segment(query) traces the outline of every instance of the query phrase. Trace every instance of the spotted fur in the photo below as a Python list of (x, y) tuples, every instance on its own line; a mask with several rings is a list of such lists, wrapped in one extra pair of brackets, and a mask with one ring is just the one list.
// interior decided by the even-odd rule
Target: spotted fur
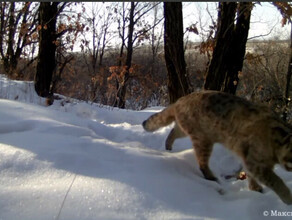
[(144, 129), (151, 132), (175, 122), (175, 126), (170, 133), (166, 141), (166, 149), (171, 151), (174, 140), (181, 137), (189, 136), (193, 144), (199, 166), (203, 174), (206, 179), (216, 181), (217, 179), (210, 169), (208, 163), (214, 143), (221, 143), (239, 156), (242, 160), (248, 174), (249, 188), (256, 191), (262, 192), (262, 186), (258, 183), (261, 183), (272, 189), (281, 199), (285, 204), (292, 204), (292, 196), (290, 191), (281, 178), (274, 173), (273, 169), (275, 164), (280, 164), (288, 171), (292, 171), (292, 142), (291, 140), (292, 130), (291, 126), (280, 120), (268, 107), (252, 103), (242, 98), (225, 93), (214, 91), (204, 91), (200, 92), (196, 92), (181, 98), (175, 103), (166, 108), (161, 112), (155, 114), (149, 117), (143, 124)]

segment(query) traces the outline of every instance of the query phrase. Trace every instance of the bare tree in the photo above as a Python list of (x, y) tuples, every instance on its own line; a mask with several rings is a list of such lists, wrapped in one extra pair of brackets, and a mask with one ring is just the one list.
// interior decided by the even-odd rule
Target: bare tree
[(290, 98), (290, 84), (292, 72), (292, 22), (291, 18), (292, 14), (292, 4), (288, 2), (274, 2), (273, 4), (277, 7), (281, 14), (283, 18), (282, 23), (283, 27), (287, 22), (289, 23), (291, 28), (290, 33), (290, 52), (287, 72), (286, 79), (285, 97), (285, 101), (286, 107), (284, 111), (283, 116), (284, 120), (287, 120), (287, 114), (289, 102), (291, 101)]
[(14, 75), (14, 77), (19, 74), (16, 70), (20, 56), (23, 55), (24, 49), (29, 45), (36, 42), (33, 36), (36, 30), (36, 16), (35, 9), (37, 4), (28, 2), (19, 3), (13, 2), (0, 2), (0, 9), (1, 13), (0, 18), (0, 55), (4, 65), (4, 69), (6, 73), (10, 76)]
[[(114, 20), (113, 11), (114, 4), (96, 3), (97, 2), (91, 4), (90, 14), (86, 13), (83, 17), (88, 25), (86, 29), (87, 31), (83, 33), (83, 38), (81, 42), (81, 48), (84, 53), (84, 58), (87, 65), (88, 71), (91, 79), (90, 84), (90, 100), (94, 101), (96, 99), (98, 87), (97, 76), (103, 63), (103, 59), (105, 52), (106, 48), (109, 44), (114, 35), (111, 34), (110, 27)], [(91, 38), (92, 39), (88, 40), (88, 36), (89, 32), (91, 34)]]
[[(119, 66), (122, 65), (122, 60), (124, 47), (126, 46), (127, 52), (126, 58), (124, 64), (126, 71), (123, 71), (123, 75), (120, 83), (117, 79), (117, 94), (114, 106), (121, 108), (125, 108), (126, 100), (125, 100), (128, 81), (130, 77), (130, 71), (132, 64), (133, 47), (136, 41), (139, 40), (144, 39), (145, 35), (153, 28), (148, 25), (145, 25), (145, 20), (143, 20), (146, 14), (150, 12), (150, 11), (156, 6), (150, 3), (134, 2), (130, 2), (130, 7), (126, 10), (124, 2), (122, 4), (121, 17), (118, 21), (119, 27), (119, 35), (122, 41), (121, 46), (119, 62)], [(138, 28), (138, 26), (141, 27), (143, 28)]]
[[(53, 74), (55, 70), (56, 66), (56, 51), (57, 29), (57, 16), (59, 12), (58, 5), (61, 3), (57, 2), (52, 3), (48, 2), (41, 2), (39, 10), (39, 50), (37, 66), (37, 71), (35, 77), (35, 89), (38, 95), (43, 97), (47, 97), (51, 95), (50, 92), (50, 88)], [(61, 9), (63, 9), (66, 3), (63, 3)]]
[(151, 63), (151, 74), (153, 77), (156, 71), (155, 66), (157, 59), (157, 55), (162, 41), (163, 33), (163, 26), (160, 27), (160, 28), (156, 26), (161, 20), (162, 22), (163, 15), (159, 17), (159, 13), (161, 4), (157, 4), (156, 2), (151, 3), (156, 6), (153, 9), (153, 18), (152, 29), (149, 36), (149, 42), (151, 49), (152, 58)]
[[(205, 89), (218, 90), (235, 94), (239, 79), (238, 75), (242, 70), (243, 62), (245, 53), (245, 49), (249, 28), (250, 17), (253, 4), (250, 2), (242, 2), (238, 3), (234, 2), (219, 2), (218, 20), (216, 38), (216, 42), (210, 65), (208, 70), (204, 87)], [(235, 17), (237, 11), (237, 17)], [(236, 25), (234, 23), (236, 19)]]
[[(98, 3), (94, 2), (91, 6), (90, 13), (85, 13), (83, 17), (88, 25), (87, 26), (87, 30), (83, 33), (83, 37), (81, 47), (82, 50), (90, 55), (90, 65), (92, 69), (90, 72), (96, 73), (97, 69), (97, 63), (100, 67), (102, 65), (104, 53), (106, 48), (113, 37), (113, 35), (110, 35), (110, 27), (114, 21), (114, 17), (112, 12), (113, 8), (113, 4), (103, 5), (106, 3)], [(92, 34), (91, 35), (91, 39), (88, 41), (88, 33)]]
[[(38, 95), (44, 97), (52, 97), (54, 91), (53, 90), (57, 85), (52, 85), (52, 81), (54, 74), (57, 74), (53, 81), (54, 84), (60, 79), (60, 75), (67, 63), (69, 63), (73, 58), (69, 55), (67, 58), (64, 53), (69, 50), (73, 50), (73, 46), (76, 41), (78, 34), (85, 27), (78, 22), (81, 16), (80, 12), (76, 15), (70, 10), (63, 14), (66, 19), (64, 19), (61, 13), (64, 11), (65, 7), (69, 8), (73, 3), (59, 2), (41, 2), (39, 9), (39, 23), (38, 27), (39, 33), (39, 52), (37, 60), (37, 69), (34, 82), (35, 82), (35, 89)], [(64, 59), (63, 63), (56, 62), (62, 59), (56, 59), (57, 48), (59, 56), (61, 52)], [(76, 19), (73, 26), (72, 18)]]

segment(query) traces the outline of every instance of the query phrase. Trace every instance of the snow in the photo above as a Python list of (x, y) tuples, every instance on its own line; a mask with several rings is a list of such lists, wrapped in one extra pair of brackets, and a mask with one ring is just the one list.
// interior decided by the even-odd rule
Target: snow
[[(170, 126), (153, 133), (146, 133), (140, 123), (152, 114), (163, 109), (161, 106), (140, 111), (123, 110), (84, 102), (64, 97), (60, 100), (56, 100), (52, 106), (45, 106), (45, 100), (35, 94), (32, 83), (8, 80), (0, 74), (0, 220), (61, 219), (65, 220), (106, 219), (182, 219), (186, 220), (197, 219), (274, 219), (263, 215), (264, 210), (270, 215), (275, 211), (292, 214), (292, 206), (287, 206), (269, 189), (265, 187), (263, 194), (250, 191), (245, 180), (226, 179), (222, 176), (231, 174), (240, 167), (239, 160), (219, 144), (215, 146), (209, 165), (220, 180), (220, 184), (204, 179), (198, 167), (189, 139), (185, 138), (176, 141), (172, 152), (167, 152), (164, 148), (164, 142), (172, 126)], [(292, 174), (277, 166), (276, 171), (292, 190)]]

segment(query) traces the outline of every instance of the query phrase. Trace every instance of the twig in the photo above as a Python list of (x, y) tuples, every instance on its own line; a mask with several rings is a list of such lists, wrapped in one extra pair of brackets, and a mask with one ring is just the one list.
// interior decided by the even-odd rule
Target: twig
[(60, 208), (59, 211), (59, 212), (56, 218), (54, 219), (59, 220), (60, 216), (66, 200), (69, 193), (72, 187), (74, 182), (75, 182), (77, 175), (78, 174), (75, 174), (73, 179), (67, 191), (62, 203)]
[(249, 41), (256, 38), (260, 38), (261, 37), (262, 38), (270, 35), (276, 26), (277, 24), (276, 22), (274, 25), (268, 33), (263, 34), (255, 36), (248, 38), (248, 42)]

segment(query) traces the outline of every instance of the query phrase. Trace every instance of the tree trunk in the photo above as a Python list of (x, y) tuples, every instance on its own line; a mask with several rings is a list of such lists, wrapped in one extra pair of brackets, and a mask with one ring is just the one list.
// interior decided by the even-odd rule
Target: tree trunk
[[(118, 66), (122, 66), (123, 54), (124, 54), (125, 40), (126, 40), (125, 37), (125, 30), (126, 26), (125, 25), (126, 21), (125, 12), (126, 14), (125, 9), (126, 11), (125, 6), (125, 2), (122, 2), (122, 21), (119, 21), (118, 25), (119, 35), (120, 36), (122, 41), (121, 44), (119, 58), (118, 62)], [(122, 26), (121, 24), (122, 22)]]
[[(212, 59), (208, 69), (204, 87), (205, 89), (222, 91), (235, 94), (239, 79), (238, 74), (242, 69), (249, 27), (252, 4), (251, 2), (245, 2), (239, 3), (239, 8), (237, 2), (219, 2), (218, 23), (218, 27), (216, 35), (216, 44), (213, 53)], [(238, 6), (238, 13), (236, 25), (234, 23), (236, 11)]]
[(4, 59), (4, 67), (5, 71), (8, 75), (12, 75), (11, 72), (10, 61), (13, 57), (14, 52), (13, 49), (15, 33), (15, 20), (14, 16), (15, 10), (15, 4), (16, 3), (12, 2), (9, 9), (9, 29), (8, 40), (7, 51), (7, 55)]
[(164, 26), (165, 30), (164, 37), (164, 42), (165, 60), (167, 69), (168, 77), (168, 83), (167, 83), (169, 94), (169, 102), (173, 103), (179, 98), (190, 93), (190, 84), (186, 72), (186, 65), (184, 57), (183, 34), (183, 25), (182, 6), (182, 2), (164, 2), (164, 12), (165, 22)]
[(284, 103), (286, 104), (285, 109), (283, 114), (283, 118), (286, 122), (287, 119), (288, 109), (289, 102), (291, 101), (289, 96), (290, 90), (290, 86), (292, 71), (292, 24), (290, 19), (290, 29), (291, 27), (290, 34), (290, 55), (289, 60), (287, 73), (286, 80), (285, 97), (286, 102)]
[(39, 34), (39, 51), (37, 63), (37, 71), (35, 77), (35, 89), (38, 95), (43, 97), (47, 97), (51, 95), (50, 89), (53, 73), (56, 67), (56, 60), (55, 56), (56, 50), (56, 27), (58, 7), (58, 2), (51, 3), (49, 2), (41, 2), (39, 9), (39, 23), (40, 27)]
[(233, 2), (227, 3), (221, 2), (219, 3), (218, 20), (218, 27), (216, 35), (216, 42), (211, 61), (208, 70), (205, 82), (204, 88), (211, 90), (223, 90), (222, 86), (225, 79), (228, 67), (228, 63), (232, 62), (231, 51), (233, 49), (231, 43), (232, 38), (232, 34), (234, 29), (235, 9), (236, 10), (237, 3)]
[(15, 40), (16, 29), (15, 10), (15, 2), (11, 2), (10, 4), (9, 13), (9, 17), (8, 21), (9, 25), (8, 34), (7, 51), (6, 55), (3, 60), (4, 62), (4, 69), (8, 76), (12, 76), (15, 72), (17, 65), (18, 61), (16, 57), (14, 52)]
[(235, 30), (234, 33), (232, 40), (233, 49), (231, 51), (231, 55), (233, 58), (234, 62), (231, 62), (229, 68), (227, 72), (227, 77), (225, 78), (224, 89), (223, 91), (228, 93), (235, 94), (239, 80), (238, 74), (242, 71), (243, 64), (246, 48), (246, 43), (247, 41), (250, 24), (250, 19), (252, 7), (252, 3), (250, 2), (240, 2), (239, 5), (238, 13)]

